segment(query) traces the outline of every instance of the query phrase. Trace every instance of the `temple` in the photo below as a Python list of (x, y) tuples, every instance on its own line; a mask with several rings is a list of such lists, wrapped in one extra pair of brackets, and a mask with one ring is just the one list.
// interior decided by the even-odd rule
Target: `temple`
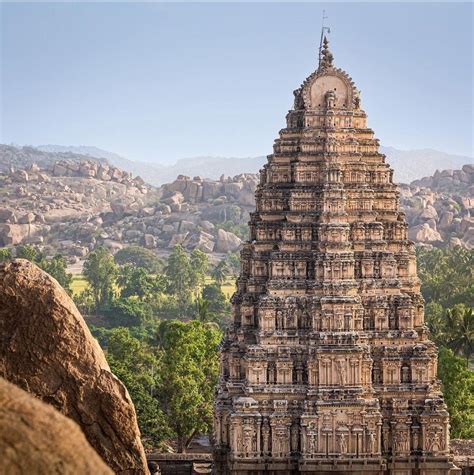
[(379, 143), (367, 125), (358, 90), (346, 72), (335, 67), (326, 37), (318, 69), (294, 92), (294, 108), (286, 115), (287, 127), (281, 130), (261, 174), (256, 194), (256, 211), (251, 215), (249, 237), (241, 253), (241, 271), (233, 301), (233, 322), (221, 347), (221, 371), (215, 403), (215, 461), (217, 474), (243, 475), (313, 473), (427, 475), (454, 473), (449, 454), (449, 418), (436, 376), (437, 356), (436, 346), (428, 339), (413, 242), (407, 240), (407, 224), (399, 203), (399, 193), (392, 179), (393, 172), (378, 149)]

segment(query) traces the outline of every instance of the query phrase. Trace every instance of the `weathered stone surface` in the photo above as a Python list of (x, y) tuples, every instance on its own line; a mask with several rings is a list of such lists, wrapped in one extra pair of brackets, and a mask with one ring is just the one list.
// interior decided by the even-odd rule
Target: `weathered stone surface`
[(113, 471), (105, 464), (86, 439), (80, 428), (74, 421), (60, 413), (51, 406), (45, 403), (0, 377), (0, 473), (8, 475), (19, 475), (32, 473), (46, 475), (54, 474), (69, 475), (85, 474), (112, 475)]
[[(449, 418), (436, 375), (437, 348), (427, 337), (416, 266), (415, 246), (407, 238), (407, 225), (389, 164), (381, 153), (373, 131), (366, 126), (367, 115), (361, 108), (359, 92), (348, 74), (333, 65), (333, 56), (325, 39), (319, 67), (294, 93), (295, 102), (259, 176), (255, 211), (250, 214), (249, 240), (243, 244), (237, 289), (232, 299), (233, 321), (221, 346), (221, 369), (214, 409), (216, 472), (237, 475), (270, 472), (274, 475), (294, 473), (410, 474), (419, 472), (448, 475), (453, 467), (449, 458)], [(432, 233), (429, 240), (441, 238), (435, 230), (438, 216), (433, 192), (419, 194), (419, 209), (411, 214), (424, 222), (421, 231)], [(454, 173), (439, 174), (438, 180), (453, 180)]]
[(180, 204), (184, 201), (184, 197), (182, 193), (178, 191), (177, 191), (170, 196), (163, 200), (164, 203), (170, 205), (170, 206)]
[(35, 225), (23, 224), (0, 224), (0, 245), (4, 246), (7, 245), (15, 245), (20, 244), (28, 237), (34, 236), (37, 232), (37, 228)]
[(408, 234), (409, 238), (421, 243), (429, 243), (439, 241), (443, 241), (439, 232), (431, 228), (428, 223), (425, 223), (420, 225), (410, 228)]
[(120, 381), (111, 373), (103, 353), (95, 339), (91, 335), (83, 319), (70, 298), (54, 279), (30, 262), (21, 259), (0, 265), (0, 333), (2, 337), (0, 349), (0, 373), (7, 379), (35, 395), (78, 423), (90, 444), (115, 473), (146, 473), (146, 463), (134, 408), (126, 389)]
[(222, 229), (218, 229), (216, 243), (214, 251), (223, 253), (232, 252), (238, 249), (242, 243), (241, 239), (231, 232), (226, 231)]
[(11, 221), (15, 215), (14, 214), (13, 210), (5, 208), (0, 208), (0, 223), (11, 222)]
[(178, 244), (182, 244), (190, 233), (186, 232), (184, 233), (176, 234), (172, 236), (171, 240), (169, 241), (168, 246), (169, 248), (173, 248), (174, 246)]
[(144, 247), (151, 248), (155, 248), (156, 246), (156, 241), (155, 237), (151, 234), (145, 234), (143, 237), (143, 243)]
[(419, 217), (422, 220), (437, 219), (438, 217), (437, 211), (436, 210), (433, 206), (429, 205), (421, 212)]
[(179, 225), (179, 232), (182, 233), (189, 231), (192, 231), (196, 229), (196, 224), (193, 222), (185, 220), (182, 220)]
[[(204, 180), (200, 177), (191, 178), (183, 175), (176, 180), (157, 189), (144, 185), (143, 181), (104, 163), (82, 164), (78, 161), (62, 160), (53, 165), (27, 166), (28, 185), (14, 181), (18, 170), (6, 172), (5, 192), (0, 198), (0, 224), (18, 225), (18, 219), (28, 224), (27, 214), (32, 212), (36, 217), (33, 222), (36, 228), (0, 228), (0, 238), (4, 245), (38, 242), (52, 254), (59, 250), (58, 241), (69, 241), (71, 246), (62, 246), (60, 250), (70, 263), (77, 257), (76, 245), (90, 249), (97, 245), (108, 245), (104, 240), (111, 239), (119, 246), (144, 245), (144, 234), (152, 234), (157, 242), (155, 247), (169, 253), (168, 245), (174, 234), (190, 233), (182, 242), (188, 251), (204, 246), (207, 252), (212, 252), (209, 239), (203, 244), (198, 232), (200, 228), (212, 235), (212, 244), (217, 240), (217, 225), (230, 221), (239, 228), (248, 221), (255, 204), (254, 193), (260, 178), (255, 174), (240, 174), (233, 177), (223, 177), (218, 181)], [(400, 187), (401, 204), (411, 228), (427, 223), (430, 228), (440, 234), (441, 241), (436, 241), (436, 245), (447, 245), (453, 238), (460, 237), (459, 244), (469, 248), (471, 240), (465, 228), (459, 229), (463, 220), (474, 215), (474, 173), (468, 173), (471, 165), (466, 165), (463, 170), (439, 171), (434, 175)], [(0, 146), (0, 163), (6, 148), (11, 151), (12, 147)], [(54, 177), (53, 169), (61, 171), (61, 176)], [(453, 222), (448, 225), (450, 213), (453, 213)], [(427, 242), (414, 240), (421, 245)], [(183, 229), (178, 228), (183, 220)], [(426, 239), (422, 232), (419, 237)]]
[(474, 173), (474, 164), (467, 164), (462, 167), (462, 171), (469, 175), (473, 175)]
[(439, 227), (442, 229), (444, 229), (448, 227), (452, 224), (454, 216), (454, 213), (450, 211), (445, 211), (442, 215), (439, 223)]
[(35, 220), (35, 214), (31, 212), (30, 212), (18, 218), (18, 223), (21, 224), (30, 224), (34, 222)]

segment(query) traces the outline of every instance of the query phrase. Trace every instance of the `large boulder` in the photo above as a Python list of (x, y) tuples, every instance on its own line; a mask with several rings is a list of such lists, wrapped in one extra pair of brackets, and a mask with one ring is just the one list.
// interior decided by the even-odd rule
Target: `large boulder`
[(452, 224), (454, 216), (454, 213), (450, 211), (444, 211), (441, 217), (439, 224), (439, 228), (441, 229), (445, 229), (449, 227)]
[(144, 234), (143, 239), (143, 243), (144, 247), (149, 248), (155, 248), (157, 243), (156, 242), (156, 238), (151, 234)]
[(215, 252), (224, 253), (231, 252), (237, 250), (240, 246), (242, 242), (240, 238), (231, 232), (226, 231), (220, 228), (217, 233), (217, 237), (216, 244), (214, 250)]
[(16, 219), (14, 211), (10, 209), (4, 208), (0, 208), (0, 222), (5, 223), (11, 222), (10, 223), (16, 222)]
[(419, 218), (422, 220), (437, 219), (438, 215), (436, 210), (433, 206), (429, 205), (420, 213)]
[(433, 229), (426, 223), (413, 227), (409, 229), (408, 238), (416, 242), (426, 243), (437, 242), (437, 241), (441, 242), (442, 238), (439, 232)]
[(35, 235), (38, 231), (38, 227), (34, 225), (26, 224), (0, 224), (0, 246), (12, 245), (16, 245), (22, 243), (27, 237), (31, 237)]
[(111, 372), (103, 353), (71, 299), (56, 281), (29, 261), (19, 259), (0, 266), (0, 372), (5, 378), (32, 393), (78, 423), (90, 444), (115, 473), (147, 473), (145, 456), (141, 441), (134, 407), (125, 387)]
[(207, 200), (215, 197), (221, 194), (222, 190), (222, 185), (220, 182), (210, 181), (207, 181), (203, 182), (203, 197), (202, 195), (203, 200)]
[(24, 474), (28, 473), (43, 474), (55, 474), (74, 475), (78, 473), (104, 475), (112, 475), (113, 471), (108, 467), (89, 444), (79, 426), (73, 421), (25, 391), (0, 377), (0, 454), (0, 473), (9, 474)]
[(462, 171), (469, 175), (473, 175), (474, 173), (474, 164), (466, 164), (462, 167)]

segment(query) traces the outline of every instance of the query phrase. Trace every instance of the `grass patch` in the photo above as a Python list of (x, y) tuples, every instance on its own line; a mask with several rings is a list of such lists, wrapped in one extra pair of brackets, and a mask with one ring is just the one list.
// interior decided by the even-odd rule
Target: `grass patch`
[(230, 298), (234, 293), (236, 291), (235, 278), (234, 278), (226, 280), (226, 281), (221, 287), (222, 292), (226, 295), (227, 298)]
[(88, 284), (85, 278), (81, 275), (75, 275), (72, 280), (71, 287), (73, 295), (78, 295), (84, 290), (85, 290)]

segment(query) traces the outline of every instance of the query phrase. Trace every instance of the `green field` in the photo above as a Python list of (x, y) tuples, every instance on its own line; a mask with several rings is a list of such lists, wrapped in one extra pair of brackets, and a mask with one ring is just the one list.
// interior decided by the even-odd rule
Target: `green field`
[(72, 288), (73, 295), (77, 295), (81, 293), (87, 286), (87, 282), (85, 278), (81, 275), (74, 275), (71, 285), (71, 290)]
[(236, 289), (235, 280), (234, 278), (227, 280), (221, 287), (222, 290), (228, 299), (232, 296)]

